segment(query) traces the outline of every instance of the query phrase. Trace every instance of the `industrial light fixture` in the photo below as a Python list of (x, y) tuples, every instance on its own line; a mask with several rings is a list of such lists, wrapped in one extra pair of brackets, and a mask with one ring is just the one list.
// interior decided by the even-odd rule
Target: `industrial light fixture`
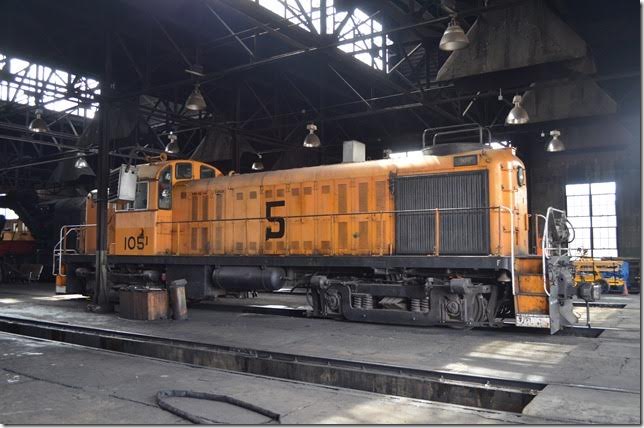
[(171, 130), (168, 136), (169, 142), (166, 146), (165, 148), (165, 152), (171, 154), (175, 154), (179, 153), (179, 146), (177, 141), (178, 137)]
[(321, 142), (318, 136), (313, 132), (317, 130), (317, 125), (311, 123), (307, 125), (307, 129), (309, 130), (309, 134), (307, 134), (303, 142), (303, 146), (309, 148), (316, 148), (321, 146)]
[(527, 112), (521, 105), (522, 100), (522, 96), (518, 95), (515, 95), (512, 102), (513, 102), (514, 106), (507, 115), (505, 123), (509, 125), (515, 125), (524, 124), (529, 121), (529, 116)]
[(186, 101), (185, 106), (188, 110), (199, 111), (206, 109), (206, 103), (202, 94), (201, 95), (200, 86), (198, 82)]
[(252, 164), (251, 169), (254, 171), (260, 171), (264, 170), (264, 165), (262, 160), (262, 156), (259, 152), (257, 155), (258, 159)]
[(463, 49), (469, 45), (469, 40), (467, 36), (462, 28), (456, 21), (455, 17), (453, 16), (441, 39), (439, 44), (439, 48), (444, 51), (453, 51)]
[(547, 144), (545, 148), (546, 152), (560, 152), (565, 150), (565, 146), (563, 142), (559, 138), (562, 133), (558, 130), (550, 130), (551, 140)]
[(49, 130), (48, 126), (46, 122), (42, 117), (42, 112), (39, 108), (35, 113), (36, 113), (36, 118), (32, 120), (29, 126), (30, 131), (35, 132), (48, 132)]
[(77, 157), (74, 166), (77, 169), (81, 169), (88, 168), (89, 166), (87, 161), (83, 154), (79, 153), (78, 152)]

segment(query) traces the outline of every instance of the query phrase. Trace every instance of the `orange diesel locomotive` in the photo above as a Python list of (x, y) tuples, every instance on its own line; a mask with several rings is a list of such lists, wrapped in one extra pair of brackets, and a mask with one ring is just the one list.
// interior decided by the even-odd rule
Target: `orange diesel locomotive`
[[(417, 159), (389, 159), (239, 175), (225, 176), (209, 165), (189, 160), (158, 161), (136, 167), (137, 179), (135, 201), (110, 203), (108, 234), (109, 279), (112, 287), (130, 283), (163, 284), (182, 277), (188, 281), (187, 295), (190, 300), (213, 298), (232, 292), (276, 290), (286, 286), (308, 287), (315, 316), (337, 316), (351, 320), (418, 325), (446, 324), (454, 327), (501, 326), (501, 319), (514, 317), (518, 325), (557, 329), (575, 321), (570, 300), (576, 294), (567, 256), (530, 255), (528, 248), (529, 224), (525, 169), (512, 148), (492, 150), (488, 147), (468, 145), (441, 155), (427, 155)], [(59, 284), (65, 284), (69, 292), (94, 292), (95, 196), (87, 197), (86, 225), (66, 227), (60, 237), (72, 230), (81, 231), (78, 252), (59, 250)], [(556, 217), (553, 210), (545, 238), (549, 247), (565, 246), (565, 216)]]

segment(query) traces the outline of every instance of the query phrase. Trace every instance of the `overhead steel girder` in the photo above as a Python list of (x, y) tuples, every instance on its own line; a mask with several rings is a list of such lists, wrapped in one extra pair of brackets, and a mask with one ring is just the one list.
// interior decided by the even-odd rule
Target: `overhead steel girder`
[[(30, 131), (29, 128), (23, 125), (19, 125), (11, 123), (4, 123), (0, 122), (0, 128), (12, 131), (15, 131), (23, 133), (33, 133), (33, 131)], [(49, 130), (51, 131), (43, 132), (39, 133), (39, 135), (43, 135), (57, 137), (57, 138), (75, 141), (79, 138), (72, 134), (63, 133)]]
[(0, 134), (0, 140), (7, 140), (19, 142), (30, 143), (35, 145), (39, 145), (71, 150), (79, 150), (78, 146), (71, 146), (53, 142), (38, 140), (31, 139), (10, 135), (4, 134)]
[[(336, 50), (326, 49), (329, 47), (335, 47), (341, 44), (351, 42), (346, 40), (329, 44), (322, 47), (316, 47), (314, 43), (319, 43), (320, 39), (314, 34), (306, 33), (299, 29), (297, 29), (298, 35), (302, 38), (308, 38), (307, 43), (310, 48), (293, 52), (292, 56), (302, 54), (308, 52), (321, 51), (331, 60), (337, 63), (343, 63), (355, 67), (360, 67), (360, 72), (369, 74), (369, 76), (397, 91), (401, 91), (411, 98), (425, 105), (429, 110), (446, 118), (451, 121), (461, 122), (462, 118), (445, 111), (438, 107), (427, 104), (422, 96), (418, 97), (411, 95), (411, 91), (394, 82), (385, 76), (363, 64), (357, 64), (357, 60)], [(258, 9), (259, 5), (248, 4), (231, 0), (222, 0), (231, 7), (239, 11), (257, 19)], [(379, 33), (374, 33), (368, 36), (362, 37), (365, 39), (373, 38), (379, 35), (385, 36), (389, 31), (384, 31)], [(274, 57), (272, 62), (282, 60), (283, 56)], [(434, 19), (440, 22), (450, 19), (448, 17)], [(209, 81), (206, 77), (203, 81)], [(265, 15), (264, 10), (261, 15)], [(338, 74), (338, 70), (334, 71)]]
[[(201, 81), (205, 83), (220, 79), (229, 74), (247, 71), (270, 64), (303, 55), (336, 48), (343, 44), (381, 37), (394, 33), (426, 25), (446, 22), (450, 20), (449, 16), (442, 17), (389, 29), (364, 36), (360, 36), (341, 41), (334, 41), (330, 43), (323, 43), (313, 34), (308, 33), (299, 28), (292, 28), (285, 24), (284, 20), (261, 6), (252, 2), (232, 0), (218, 0), (223, 4), (241, 13), (252, 21), (259, 23), (268, 30), (268, 34), (274, 34), (286, 43), (297, 48), (297, 50), (288, 52), (257, 60), (251, 63), (231, 67), (227, 69), (205, 74)], [(528, 0), (516, 0), (505, 3), (463, 11), (458, 15), (465, 16), (478, 15), (486, 11), (508, 7)], [(150, 90), (159, 90), (173, 88), (182, 85), (190, 85), (194, 83), (193, 79), (183, 79), (185, 80), (171, 82), (150, 88)], [(262, 19), (271, 20), (279, 29), (271, 28), (269, 24), (262, 23)], [(140, 94), (136, 93), (123, 94), (121, 98), (126, 98)], [(308, 38), (307, 43), (302, 43), (299, 39), (304, 37)], [(297, 37), (293, 34), (297, 30)], [(287, 32), (291, 33), (291, 35), (284, 34)]]
[[(71, 156), (67, 156), (59, 158), (38, 161), (26, 163), (27, 164), (16, 165), (8, 167), (3, 167), (5, 168), (0, 167), (0, 173), (8, 172), (8, 171), (42, 165), (56, 163), (67, 160), (77, 159), (77, 152)], [(97, 153), (85, 153), (84, 156), (87, 157), (95, 155)]]
[(152, 115), (158, 114), (162, 116), (171, 118), (175, 123), (179, 123), (189, 127), (208, 128), (218, 128), (233, 132), (236, 132), (241, 135), (260, 140), (266, 144), (283, 145), (282, 141), (264, 136), (255, 134), (245, 129), (238, 127), (232, 127), (223, 123), (204, 118), (198, 119), (182, 116), (179, 114), (168, 111), (161, 111), (148, 106), (140, 106), (141, 110), (148, 112)]
[(214, 9), (207, 1), (203, 1), (206, 7), (218, 20), (235, 39), (243, 48), (247, 52), (252, 59), (256, 56), (251, 49), (247, 46), (225, 21)]
[(157, 18), (153, 16), (152, 19), (157, 24), (159, 28), (168, 40), (173, 47), (177, 53), (186, 64), (188, 67), (192, 67), (192, 63), (185, 55), (181, 49), (163, 25)]

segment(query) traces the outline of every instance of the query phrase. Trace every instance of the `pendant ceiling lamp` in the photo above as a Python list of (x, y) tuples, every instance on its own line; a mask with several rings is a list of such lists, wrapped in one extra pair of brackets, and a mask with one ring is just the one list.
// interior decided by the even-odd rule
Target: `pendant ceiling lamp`
[(88, 168), (89, 166), (87, 161), (85, 157), (82, 153), (78, 153), (77, 155), (77, 159), (75, 161), (74, 167), (77, 169), (81, 169)]
[(42, 111), (38, 109), (35, 113), (36, 113), (36, 118), (32, 120), (29, 126), (30, 131), (39, 133), (40, 132), (48, 132), (49, 130), (48, 126), (46, 122), (42, 117)]
[(320, 138), (314, 133), (317, 129), (316, 125), (311, 123), (307, 125), (307, 129), (309, 130), (309, 134), (307, 134), (303, 142), (303, 146), (309, 148), (316, 148), (320, 147), (321, 143)]
[(439, 48), (444, 51), (454, 51), (458, 50), (463, 49), (469, 45), (469, 40), (467, 36), (462, 28), (456, 21), (455, 17), (452, 18), (441, 39), (439, 44)]
[(177, 141), (178, 139), (177, 135), (173, 134), (172, 130), (168, 135), (169, 142), (166, 146), (165, 148), (165, 152), (171, 154), (175, 154), (179, 153), (179, 146)]
[(258, 155), (257, 153), (258, 159), (252, 164), (251, 169), (254, 171), (260, 171), (264, 170), (264, 165), (262, 159), (262, 155), (258, 153)]
[(563, 142), (559, 138), (561, 134), (559, 130), (550, 131), (551, 140), (547, 144), (545, 148), (546, 152), (560, 152), (565, 150), (565, 146)]
[(197, 83), (189, 96), (186, 101), (185, 106), (188, 109), (194, 111), (201, 111), (206, 109), (206, 103), (204, 98), (200, 90), (200, 85)]
[(522, 100), (522, 96), (518, 95), (514, 95), (513, 102), (514, 106), (507, 115), (505, 123), (509, 125), (518, 125), (527, 123), (529, 120), (529, 116), (526, 110), (521, 105)]

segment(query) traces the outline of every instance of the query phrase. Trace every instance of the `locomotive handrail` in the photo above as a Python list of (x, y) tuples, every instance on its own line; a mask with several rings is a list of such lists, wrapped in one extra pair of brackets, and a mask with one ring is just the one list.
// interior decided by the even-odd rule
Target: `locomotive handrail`
[[(434, 228), (440, 227), (437, 222), (440, 217), (440, 213), (446, 213), (448, 214), (461, 212), (486, 211), (498, 210), (498, 241), (496, 247), (496, 253), (492, 252), (492, 254), (500, 254), (502, 249), (502, 235), (503, 231), (501, 217), (501, 212), (507, 212), (510, 216), (510, 233), (514, 232), (514, 217), (511, 209), (505, 206), (492, 206), (490, 207), (472, 207), (438, 208), (399, 210), (360, 211), (345, 213), (331, 213), (288, 215), (280, 216), (280, 218), (286, 220), (316, 218), (330, 218), (331, 222), (335, 222), (336, 217), (343, 217), (368, 216), (381, 216), (381, 222), (384, 215), (403, 214), (422, 214), (424, 213), (434, 215)], [(161, 221), (156, 224), (183, 225), (197, 224), (201, 226), (223, 222), (245, 222), (244, 227), (248, 227), (248, 221), (266, 221), (267, 217), (243, 217), (239, 218), (206, 219), (198, 220)], [(512, 267), (512, 276), (514, 280), (515, 239), (511, 239), (510, 252)], [(439, 241), (435, 235), (433, 255), (436, 256), (440, 255)], [(176, 243), (178, 251), (181, 249), (181, 231), (176, 236), (177, 241)], [(382, 253), (382, 242), (379, 249)]]
[(490, 129), (477, 124), (467, 124), (463, 125), (457, 125), (446, 127), (428, 128), (423, 130), (422, 137), (422, 149), (426, 149), (426, 134), (429, 132), (435, 132), (432, 138), (432, 147), (436, 145), (436, 140), (438, 136), (445, 135), (461, 134), (477, 130), (479, 131), (479, 142), (482, 146), (484, 145), (483, 138), (483, 131), (487, 132), (488, 136), (488, 142), (491, 142), (492, 136)]
[[(543, 287), (544, 291), (549, 298), (550, 294), (547, 289), (546, 266), (546, 251), (556, 248), (549, 247), (548, 230), (549, 221), (552, 212), (557, 212), (563, 214), (565, 217), (566, 212), (549, 206), (546, 213), (545, 218), (544, 230), (542, 242), (542, 255)], [(560, 254), (561, 256), (561, 248), (557, 248)]]
[[(510, 231), (511, 235), (510, 244), (510, 270), (513, 295), (516, 295), (515, 257), (515, 222), (513, 210), (507, 206), (499, 205), (498, 206), (482, 207), (431, 208), (427, 209), (397, 210), (361, 211), (346, 213), (334, 213), (291, 215), (280, 216), (284, 219), (294, 219), (328, 217), (334, 218), (341, 216), (376, 215), (407, 214), (420, 214), (425, 213), (434, 215), (434, 227), (440, 230), (440, 213), (451, 213), (499, 210), (499, 218), (497, 251), (499, 255), (503, 246), (501, 218), (501, 213), (506, 211), (510, 216)], [(59, 241), (54, 249), (54, 263), (53, 270), (54, 276), (56, 267), (61, 272), (63, 248), (66, 237), (74, 230), (80, 230), (96, 226), (94, 223), (85, 225), (68, 225), (61, 228)], [(245, 218), (234, 218), (191, 220), (156, 222), (158, 224), (215, 224), (219, 222), (242, 221), (266, 221), (267, 217), (249, 217)], [(438, 256), (440, 252), (440, 240), (437, 233), (434, 244), (434, 256)], [(180, 230), (177, 234), (177, 250), (180, 251)], [(57, 264), (55, 257), (59, 257)]]
[(508, 212), (510, 216), (511, 243), (510, 247), (511, 253), (511, 280), (513, 296), (516, 295), (515, 286), (515, 242), (515, 238), (514, 233), (515, 235), (514, 222), (514, 216), (512, 210), (508, 207), (500, 205), (499, 208), (500, 210), (504, 210)]
[(52, 255), (52, 275), (56, 275), (59, 274), (63, 276), (67, 275), (61, 274), (62, 268), (62, 255), (67, 253), (66, 243), (66, 239), (71, 232), (76, 231), (80, 231), (87, 228), (96, 226), (96, 224), (77, 224), (75, 225), (66, 225), (62, 226), (59, 232), (59, 240), (54, 247)]
[[(542, 214), (537, 213), (533, 216), (535, 216), (535, 227), (534, 234), (535, 242), (534, 240), (535, 247), (535, 251), (536, 253), (536, 249), (539, 244), (539, 220), (540, 218), (544, 220), (544, 227), (545, 225), (546, 218), (547, 217)], [(544, 228), (544, 233), (545, 231), (545, 226)]]
[[(500, 206), (480, 207), (431, 208), (425, 209), (397, 210), (363, 211), (358, 211), (346, 213), (327, 213), (279, 216), (283, 219), (303, 219), (310, 218), (329, 217), (333, 218), (343, 216), (376, 215), (411, 214), (420, 214), (425, 213), (429, 214), (467, 212), (487, 210), (490, 211), (495, 210), (508, 212), (511, 218), (511, 234), (514, 230), (514, 220), (511, 209), (505, 206), (499, 205)], [(219, 222), (266, 221), (267, 217), (244, 217), (240, 218), (231, 218), (173, 221), (160, 221), (156, 224), (168, 224), (172, 225), (187, 224), (215, 224)], [(84, 228), (95, 227), (95, 223), (87, 225), (68, 225), (61, 228), (60, 242), (56, 245), (55, 252), (61, 244), (63, 238), (63, 229), (70, 228), (67, 234), (72, 232), (71, 228)], [(497, 251), (500, 253), (502, 246), (502, 235), (501, 216), (499, 214)], [(514, 261), (514, 239), (511, 239), (511, 254), (512, 261)], [(434, 252), (438, 255), (439, 249), (435, 247)]]
[[(469, 207), (447, 208), (414, 209), (410, 210), (392, 210), (370, 211), (358, 211), (343, 213), (326, 213), (316, 214), (294, 215), (286, 215), (280, 216), (280, 218), (289, 219), (303, 218), (324, 217), (346, 216), (384, 214), (403, 214), (426, 213), (434, 213), (438, 210), (439, 212), (450, 211), (464, 211), (487, 210), (499, 210), (508, 207), (500, 206), (494, 206), (492, 207)], [(167, 221), (160, 221), (156, 224), (200, 223), (213, 222), (268, 220), (267, 217), (245, 217), (241, 218), (227, 218), (217, 219), (195, 220)]]

